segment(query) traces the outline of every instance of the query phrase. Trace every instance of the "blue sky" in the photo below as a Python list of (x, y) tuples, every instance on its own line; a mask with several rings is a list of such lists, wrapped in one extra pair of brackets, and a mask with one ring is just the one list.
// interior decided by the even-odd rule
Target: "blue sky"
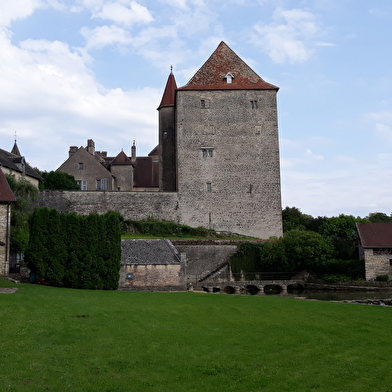
[(85, 146), (88, 138), (94, 139), (97, 150), (107, 150), (109, 155), (116, 155), (122, 149), (129, 154), (132, 141), (136, 140), (139, 155), (146, 155), (157, 143), (157, 108), (172, 64), (178, 86), (184, 85), (223, 40), (265, 80), (280, 87), (278, 101), (282, 188), (282, 206), (295, 206), (314, 216), (335, 216), (341, 213), (364, 217), (371, 212), (392, 213), (392, 92), (392, 24), (392, 2), (388, 0), (305, 0), (301, 1), (281, 0), (154, 0), (0, 0), (0, 148), (11, 150), (16, 132), (19, 149), (30, 164), (43, 170), (54, 170), (67, 158), (69, 145)]

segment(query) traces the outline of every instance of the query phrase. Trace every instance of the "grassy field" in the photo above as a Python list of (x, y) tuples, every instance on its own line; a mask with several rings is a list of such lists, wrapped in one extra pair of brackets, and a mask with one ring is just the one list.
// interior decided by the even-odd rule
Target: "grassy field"
[(249, 391), (277, 392), (342, 391), (386, 392), (392, 390), (392, 347), (391, 340), (392, 308), (269, 297), (195, 293), (153, 293), (86, 291), (22, 284), (14, 294), (0, 294), (0, 391), (86, 391), (97, 392), (160, 391), (164, 392)]

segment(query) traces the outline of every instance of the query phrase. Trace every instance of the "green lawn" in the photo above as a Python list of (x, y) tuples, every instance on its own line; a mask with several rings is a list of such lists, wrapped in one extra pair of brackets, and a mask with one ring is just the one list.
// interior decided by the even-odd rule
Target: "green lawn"
[(70, 391), (113, 392), (160, 391), (164, 392), (249, 391), (275, 392), (342, 391), (386, 392), (392, 389), (392, 346), (391, 342), (392, 308), (386, 307), (299, 300), (273, 297), (194, 293), (147, 293), (74, 290), (22, 284), (15, 294), (0, 294), (0, 391)]

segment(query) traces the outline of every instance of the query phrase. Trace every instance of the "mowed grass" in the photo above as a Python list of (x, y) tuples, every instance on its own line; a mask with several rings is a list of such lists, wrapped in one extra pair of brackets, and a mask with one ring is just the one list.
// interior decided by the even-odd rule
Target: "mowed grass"
[(0, 391), (90, 391), (94, 392), (175, 391), (197, 392), (214, 391), (301, 391), (349, 391), (384, 392), (392, 390), (392, 346), (391, 342), (392, 308), (269, 297), (195, 293), (150, 293), (74, 290), (22, 284), (15, 294), (0, 294)]

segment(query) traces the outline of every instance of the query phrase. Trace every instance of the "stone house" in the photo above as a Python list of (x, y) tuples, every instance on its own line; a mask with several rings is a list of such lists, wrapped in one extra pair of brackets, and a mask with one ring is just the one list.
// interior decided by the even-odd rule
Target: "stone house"
[[(70, 211), (80, 214), (86, 214), (90, 212), (104, 213), (109, 209), (118, 211), (124, 218), (137, 220), (151, 218), (173, 221), (194, 227), (201, 226), (221, 232), (231, 232), (263, 239), (282, 236), (281, 196), (277, 108), (276, 94), (279, 88), (265, 81), (222, 41), (212, 54), (185, 86), (178, 88), (172, 71), (169, 75), (158, 110), (159, 124), (159, 144), (146, 159), (137, 158), (132, 149), (131, 157), (118, 157), (122, 164), (117, 169), (103, 153), (98, 157), (91, 139), (83, 153), (90, 153), (89, 162), (94, 163), (96, 169), (106, 168), (108, 172), (91, 173), (91, 181), (84, 176), (85, 162), (76, 155), (77, 147), (71, 147), (69, 159), (58, 169), (73, 175), (86, 191), (82, 197), (78, 191), (67, 192), (45, 191), (40, 194), (40, 205), (66, 212)], [(133, 184), (131, 188), (131, 175), (120, 176), (111, 170), (131, 171), (133, 166)], [(124, 190), (124, 192), (101, 192), (102, 178), (106, 178), (107, 190)], [(121, 177), (125, 185), (115, 183)], [(146, 192), (133, 192), (140, 189)]]
[(366, 280), (373, 281), (378, 275), (388, 275), (391, 280), (392, 276), (392, 223), (377, 223), (357, 222), (356, 224), (359, 236), (360, 246), (359, 251), (360, 259), (365, 261), (365, 268)]
[(148, 157), (136, 157), (136, 146), (134, 141), (132, 148), (132, 154), (129, 158), (122, 150), (116, 157), (108, 157), (106, 151), (95, 151), (95, 141), (88, 139), (86, 147), (81, 147), (71, 146), (69, 150), (69, 158), (56, 170), (72, 175), (83, 191), (119, 191), (158, 190), (158, 160), (157, 153), (153, 150)]
[(1, 169), (0, 172), (0, 275), (7, 275), (9, 271), (10, 243), (11, 217), (11, 212), (12, 204), (16, 202), (16, 199)]
[(120, 273), (119, 288), (126, 290), (160, 290), (164, 291), (171, 290), (182, 290), (186, 289), (185, 261), (176, 250), (170, 241), (162, 239), (154, 239), (138, 240), (122, 240), (122, 256)]

